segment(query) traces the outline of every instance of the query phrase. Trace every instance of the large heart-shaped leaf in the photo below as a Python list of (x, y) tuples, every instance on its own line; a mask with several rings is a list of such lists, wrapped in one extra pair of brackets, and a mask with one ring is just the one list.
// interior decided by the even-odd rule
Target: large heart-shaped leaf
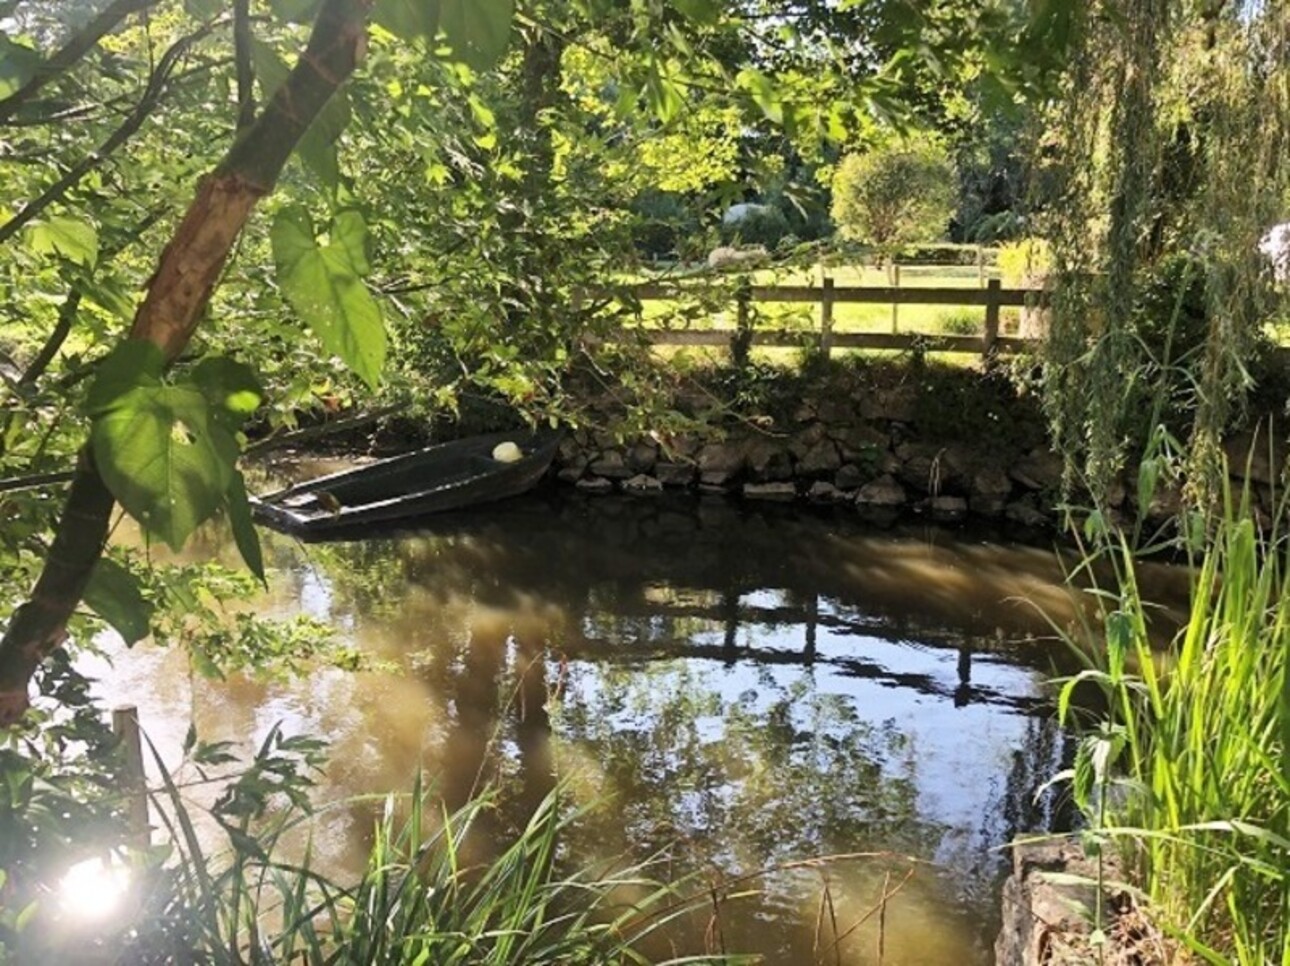
[(433, 37), (438, 27), (440, 8), (440, 0), (376, 0), (373, 16), (374, 21), (397, 36), (405, 40), (412, 40), (418, 37)]
[(237, 442), (229, 429), (211, 416), (206, 398), (196, 386), (158, 384), (147, 373), (138, 386), (116, 396), (95, 415), (91, 431), (92, 448), (99, 471), (112, 494), (131, 516), (178, 551), (190, 533), (220, 507), (230, 486), (238, 453)]
[(673, 4), (684, 16), (698, 24), (708, 25), (716, 23), (720, 19), (721, 7), (715, 0), (673, 0)]
[(223, 420), (232, 428), (236, 428), (257, 409), (263, 399), (263, 390), (254, 372), (249, 366), (225, 356), (211, 356), (203, 359), (192, 370), (190, 379), (203, 393), (213, 408), (214, 417)]
[[(340, 91), (326, 102), (300, 140), (296, 153), (303, 163), (325, 187), (335, 190), (339, 186), (340, 172), (336, 142), (349, 124), (352, 116), (350, 102), (345, 92)], [(252, 41), (251, 56), (262, 95), (267, 101), (290, 76), (290, 67), (273, 47), (261, 41)]]
[(86, 408), (89, 415), (95, 416), (111, 407), (119, 397), (143, 386), (160, 386), (165, 363), (162, 351), (151, 342), (130, 339), (119, 344), (98, 363), (87, 395)]
[(439, 26), (445, 35), (457, 58), (478, 69), (488, 69), (498, 61), (508, 45), (515, 8), (514, 0), (440, 0)]
[(386, 354), (386, 337), (380, 307), (361, 280), (367, 266), (365, 253), (365, 226), (357, 212), (341, 216), (335, 227), (335, 238), (326, 245), (319, 245), (307, 214), (298, 209), (286, 209), (277, 216), (270, 232), (279, 285), (294, 309), (311, 328), (329, 351), (335, 353), (373, 389), (378, 385)]
[(40, 53), (31, 47), (14, 41), (0, 32), (0, 98), (7, 97), (25, 85), (32, 78), (39, 67), (41, 60)]
[(270, 0), (269, 5), (271, 11), (277, 19), (290, 23), (311, 23), (314, 19), (321, 0)]

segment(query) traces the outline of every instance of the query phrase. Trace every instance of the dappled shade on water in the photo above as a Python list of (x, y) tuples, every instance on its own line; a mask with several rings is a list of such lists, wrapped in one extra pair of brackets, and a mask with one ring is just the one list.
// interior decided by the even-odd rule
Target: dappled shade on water
[[(587, 805), (568, 844), (570, 862), (660, 856), (659, 875), (693, 874), (718, 897), (751, 892), (679, 923), (658, 949), (755, 951), (776, 962), (834, 961), (834, 916), (842, 962), (872, 962), (881, 927), (885, 963), (988, 962), (1002, 844), (1018, 831), (1050, 827), (1053, 804), (1033, 791), (1061, 766), (1065, 744), (1044, 716), (1043, 678), (1067, 657), (1045, 637), (1050, 626), (1036, 608), (1067, 621), (1075, 607), (1052, 550), (984, 542), (938, 530), (872, 531), (852, 520), (786, 509), (752, 513), (722, 501), (549, 501), (534, 498), (352, 543), (303, 546), (276, 538), (267, 547), (277, 573), (261, 609), (271, 614), (304, 611), (330, 623), (390, 670), (350, 674), (328, 670), (285, 684), (188, 679), (180, 656), (142, 648), (120, 656), (101, 686), (108, 697), (140, 700), (143, 723), (176, 758), (191, 711), (202, 738), (253, 742), (275, 723), (329, 738), (333, 748), (326, 798), (404, 792), (423, 768), (450, 806), (496, 782), (500, 803), (475, 845), (481, 857), (562, 780), (569, 806)], [(314, 828), (313, 854), (334, 873), (360, 867), (376, 807), (369, 799), (327, 812)], [(885, 854), (803, 867), (806, 858), (859, 852)], [(883, 890), (899, 890), (875, 916)]]

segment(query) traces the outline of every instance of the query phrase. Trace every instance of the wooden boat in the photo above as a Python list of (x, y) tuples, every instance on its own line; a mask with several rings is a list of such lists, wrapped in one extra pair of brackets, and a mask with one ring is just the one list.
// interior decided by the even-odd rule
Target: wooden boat
[[(354, 535), (357, 529), (407, 521), (421, 516), (486, 503), (521, 494), (533, 487), (549, 468), (563, 433), (557, 430), (500, 432), (434, 445), (413, 452), (309, 480), (251, 500), (252, 512), (259, 521), (284, 532), (307, 537)], [(516, 444), (522, 456), (511, 463), (493, 459), (494, 448), (507, 440)]]

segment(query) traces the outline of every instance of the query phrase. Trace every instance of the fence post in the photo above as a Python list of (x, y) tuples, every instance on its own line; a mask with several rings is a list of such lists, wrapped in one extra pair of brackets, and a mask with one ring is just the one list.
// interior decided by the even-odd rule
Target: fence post
[(1001, 283), (999, 279), (990, 279), (987, 285), (988, 300), (986, 305), (985, 324), (983, 343), (983, 358), (988, 361), (994, 354), (1000, 326), (1000, 299)]
[(736, 329), (731, 340), (732, 360), (736, 368), (744, 368), (748, 363), (753, 334), (752, 330), (750, 305), (751, 299), (751, 285), (748, 278), (740, 279), (736, 292)]
[(139, 848), (148, 848), (150, 840), (147, 796), (138, 711), (135, 705), (123, 705), (112, 710), (112, 730), (119, 740), (124, 759), (128, 817), (132, 844)]
[(826, 276), (822, 281), (821, 306), (821, 324), (820, 351), (826, 358), (830, 355), (833, 341), (832, 336), (834, 301), (834, 278)]
[[(900, 264), (893, 261), (891, 268), (892, 269), (893, 288), (900, 289)], [(892, 306), (892, 334), (898, 334), (898, 316), (899, 304), (893, 301)]]

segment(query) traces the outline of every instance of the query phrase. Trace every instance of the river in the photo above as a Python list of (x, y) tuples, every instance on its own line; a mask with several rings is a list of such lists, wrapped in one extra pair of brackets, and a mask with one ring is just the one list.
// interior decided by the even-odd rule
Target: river
[[(345, 803), (314, 824), (314, 860), (332, 875), (359, 870), (379, 803), (357, 797), (409, 789), (419, 768), (451, 806), (486, 784), (497, 786), (500, 806), (484, 832), (502, 841), (559, 782), (565, 807), (587, 806), (568, 845), (576, 861), (666, 855), (666, 875), (693, 874), (718, 893), (751, 892), (681, 922), (666, 938), (681, 952), (758, 952), (766, 963), (871, 963), (900, 964), (990, 962), (1005, 844), (1018, 832), (1050, 829), (1066, 820), (1054, 795), (1034, 793), (1064, 763), (1068, 740), (1050, 723), (1047, 680), (1074, 665), (1050, 627), (1073, 620), (1078, 608), (1055, 550), (931, 527), (875, 530), (844, 514), (789, 507), (743, 507), (725, 500), (534, 497), (435, 521), (432, 527), (345, 543), (307, 545), (266, 533), (272, 589), (251, 606), (267, 615), (308, 614), (325, 621), (382, 668), (356, 673), (325, 669), (293, 681), (209, 680), (192, 674), (182, 652), (105, 643), (110, 660), (89, 664), (107, 703), (137, 703), (145, 730), (170, 761), (177, 761), (190, 719), (204, 740), (231, 740), (248, 749), (274, 726), (327, 738), (332, 755), (317, 798)], [(1179, 575), (1148, 571), (1154, 599), (1179, 599)], [(234, 560), (231, 550), (213, 535), (197, 550)], [(805, 859), (877, 853), (805, 864)]]

